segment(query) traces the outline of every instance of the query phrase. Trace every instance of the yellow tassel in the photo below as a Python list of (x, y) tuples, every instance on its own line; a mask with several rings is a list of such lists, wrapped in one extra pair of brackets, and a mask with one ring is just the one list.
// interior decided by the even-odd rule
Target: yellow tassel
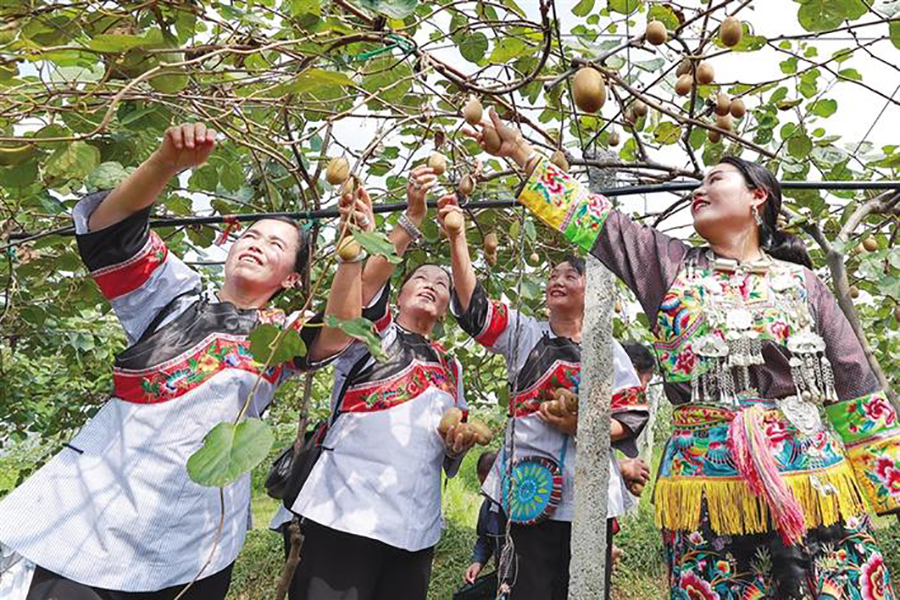
[[(683, 478), (659, 478), (654, 493), (657, 527), (673, 530), (695, 530), (699, 528), (702, 503), (706, 501), (712, 530), (719, 534), (741, 535), (771, 531), (770, 512), (764, 499), (753, 494), (745, 482), (737, 478)], [(866, 508), (851, 467), (845, 460), (827, 469), (808, 472), (781, 474), (803, 510), (807, 527), (827, 526), (857, 515)], [(831, 494), (824, 494), (814, 487), (812, 481), (813, 474), (823, 486), (832, 486), (835, 491)]]

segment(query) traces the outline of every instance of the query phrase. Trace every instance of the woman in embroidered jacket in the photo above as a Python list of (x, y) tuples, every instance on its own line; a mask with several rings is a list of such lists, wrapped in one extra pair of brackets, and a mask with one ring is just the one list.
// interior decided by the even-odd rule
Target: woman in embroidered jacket
[[(215, 146), (215, 134), (200, 123), (169, 128), (159, 149), (116, 189), (87, 196), (73, 209), (77, 241), (83, 260), (123, 326), (129, 347), (115, 359), (113, 396), (60, 453), (0, 502), (0, 542), (37, 565), (27, 599), (63, 598), (67, 600), (172, 599), (207, 566), (184, 598), (211, 600), (226, 597), (232, 565), (243, 544), (249, 522), (250, 474), (223, 488), (225, 513), (220, 530), (220, 490), (198, 486), (189, 479), (185, 463), (214, 425), (235, 419), (260, 375), (262, 379), (247, 415), (260, 416), (280, 384), (295, 372), (316, 366), (343, 350), (351, 340), (338, 330), (325, 327), (302, 328), (309, 354), (262, 371), (249, 352), (249, 334), (259, 323), (300, 324), (265, 306), (275, 294), (296, 284), (307, 260), (307, 240), (295, 223), (269, 219), (258, 220), (232, 245), (226, 258), (224, 285), (217, 295), (201, 291), (201, 276), (186, 266), (149, 227), (150, 211), (160, 192), (179, 171), (204, 164)], [(326, 312), (344, 320), (361, 314), (361, 265), (341, 264), (336, 272)], [(356, 200), (347, 196), (341, 203), (364, 216), (368, 197), (361, 189)]]
[[(434, 548), (441, 535), (441, 468), (452, 478), (474, 440), (464, 438), (454, 427), (442, 438), (437, 429), (444, 411), (454, 406), (466, 411), (461, 364), (430, 338), (433, 328), (446, 313), (451, 293), (451, 276), (441, 267), (426, 264), (412, 270), (399, 289), (396, 322), (390, 313), (388, 284), (394, 267), (384, 256), (369, 257), (363, 273), (364, 315), (376, 323), (387, 358), (378, 363), (363, 344), (354, 344), (336, 363), (332, 399), (333, 421), (322, 445), (323, 451), (291, 509), (302, 518), (304, 537), (301, 561), (291, 587), (291, 596), (308, 600), (422, 600), (426, 598)], [(407, 191), (409, 207), (390, 235), (397, 253), (402, 255), (413, 239), (420, 236), (418, 229), (427, 212), (425, 195), (438, 181), (431, 168), (420, 167), (412, 171)]]
[(640, 226), (531, 149), (519, 132), (490, 115), (503, 141), (497, 154), (511, 158), (530, 176), (519, 198), (534, 214), (600, 260), (632, 289), (654, 326), (655, 348), (662, 368), (667, 396), (674, 405), (674, 432), (665, 449), (654, 494), (657, 524), (662, 528), (669, 567), (671, 598), (896, 599), (882, 556), (870, 530), (866, 502), (879, 514), (900, 513), (900, 422), (873, 375), (859, 343), (828, 289), (815, 275), (801, 242), (776, 229), (781, 200), (779, 182), (763, 167), (740, 159), (725, 159), (707, 173), (693, 196), (691, 208), (695, 229), (709, 244), (695, 248), (650, 228)]
[[(571, 524), (574, 511), (574, 478), (577, 455), (577, 415), (561, 407), (561, 415), (548, 411), (548, 403), (560, 388), (579, 393), (582, 325), (584, 316), (585, 262), (583, 258), (567, 257), (551, 270), (546, 289), (546, 300), (550, 313), (549, 320), (541, 321), (510, 309), (502, 302), (490, 299), (477, 279), (471, 262), (465, 231), (463, 227), (460, 231), (448, 232), (454, 280), (453, 312), (462, 328), (480, 344), (504, 357), (508, 365), (511, 392), (507, 436), (515, 435), (515, 456), (508, 456), (502, 450), (484, 486), (485, 493), (509, 513), (508, 499), (502, 497), (501, 485), (508, 463), (527, 457), (538, 457), (555, 461), (562, 473), (559, 503), (544, 521), (533, 524), (513, 523), (511, 530), (516, 552), (515, 570), (508, 577), (516, 582), (511, 591), (510, 599), (565, 600), (568, 596)], [(613, 340), (614, 372), (611, 429), (611, 444), (633, 458), (637, 456), (635, 441), (649, 418), (649, 410), (638, 376), (623, 348)], [(615, 518), (624, 514), (632, 501), (616, 462), (611, 456), (608, 512), (611, 528)], [(450, 212), (463, 214), (452, 195), (439, 200), (441, 224)]]

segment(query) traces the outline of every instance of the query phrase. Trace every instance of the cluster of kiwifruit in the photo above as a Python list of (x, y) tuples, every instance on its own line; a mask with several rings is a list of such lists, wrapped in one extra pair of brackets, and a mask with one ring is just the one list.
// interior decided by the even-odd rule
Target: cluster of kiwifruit
[(567, 411), (570, 414), (578, 414), (578, 396), (570, 390), (566, 388), (559, 388), (554, 391), (552, 400), (546, 401), (547, 410), (551, 415), (559, 417), (564, 417)]
[(463, 422), (463, 411), (457, 407), (450, 407), (443, 414), (438, 427), (438, 432), (444, 437), (446, 437), (451, 428), (456, 428), (455, 433), (456, 439), (467, 445), (473, 441), (478, 444), (484, 446), (490, 444), (493, 438), (493, 434), (489, 427), (482, 422), (474, 420)]
[[(714, 110), (716, 115), (716, 119), (715, 123), (718, 128), (728, 131), (733, 130), (733, 120), (741, 118), (746, 114), (747, 110), (744, 101), (740, 98), (731, 98), (722, 91), (716, 96)], [(708, 130), (708, 137), (711, 142), (716, 143), (720, 141), (721, 137), (721, 133), (713, 130)]]

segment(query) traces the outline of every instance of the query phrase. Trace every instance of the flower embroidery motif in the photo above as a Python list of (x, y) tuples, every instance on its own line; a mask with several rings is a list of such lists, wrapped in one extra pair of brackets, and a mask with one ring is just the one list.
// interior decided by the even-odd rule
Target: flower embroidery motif
[(714, 591), (711, 585), (696, 574), (690, 571), (681, 574), (679, 585), (680, 589), (688, 600), (719, 600), (719, 594)]
[(893, 409), (886, 399), (878, 395), (872, 395), (868, 400), (863, 403), (863, 407), (866, 417), (873, 421), (877, 422), (882, 421), (885, 426), (889, 427), (893, 425), (896, 419)]
[(885, 600), (887, 587), (886, 582), (887, 574), (883, 558), (880, 554), (873, 554), (866, 563), (862, 565), (861, 574), (862, 579), (861, 586), (861, 591), (863, 600)]
[(880, 457), (875, 464), (875, 472), (879, 480), (885, 487), (889, 496), (900, 497), (900, 466), (888, 457)]

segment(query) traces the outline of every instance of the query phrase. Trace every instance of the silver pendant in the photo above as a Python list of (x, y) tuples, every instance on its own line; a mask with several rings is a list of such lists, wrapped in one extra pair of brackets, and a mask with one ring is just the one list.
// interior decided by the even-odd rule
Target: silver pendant
[(777, 405), (791, 424), (795, 426), (801, 433), (807, 436), (812, 436), (824, 429), (820, 413), (816, 405), (810, 402), (802, 400), (799, 396), (792, 396), (778, 400)]

